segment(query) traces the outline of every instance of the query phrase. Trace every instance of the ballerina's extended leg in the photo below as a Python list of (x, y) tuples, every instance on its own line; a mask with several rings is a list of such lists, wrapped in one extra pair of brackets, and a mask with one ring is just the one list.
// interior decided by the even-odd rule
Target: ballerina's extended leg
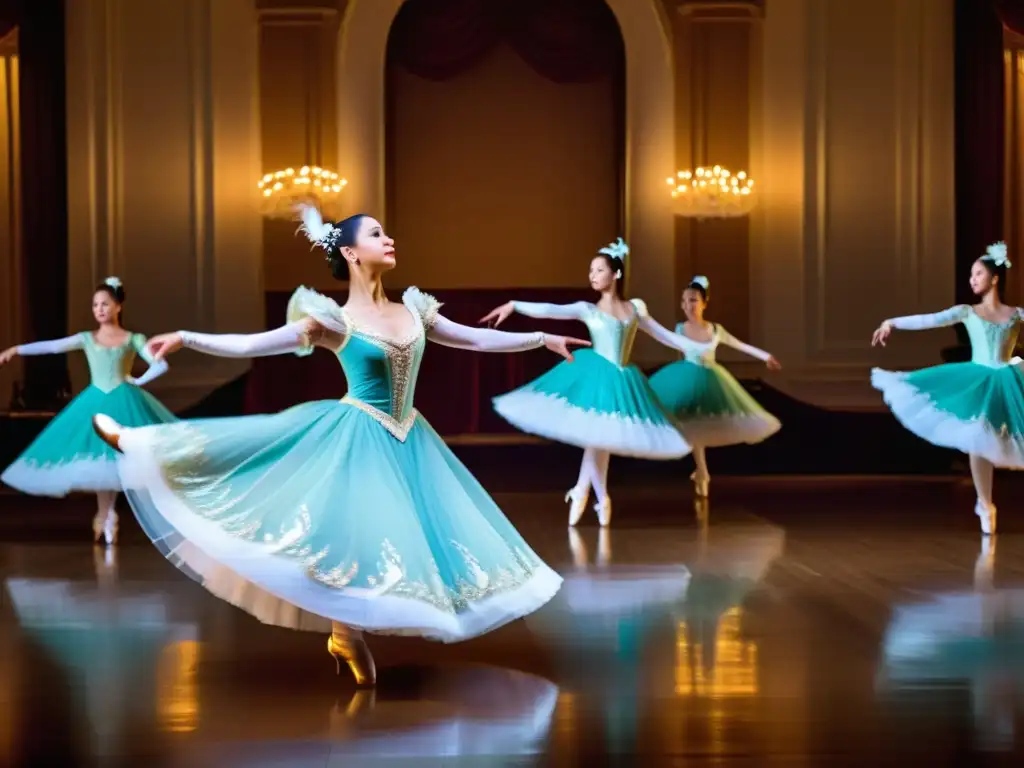
[(988, 535), (996, 532), (996, 508), (992, 500), (994, 466), (990, 461), (978, 455), (970, 454), (969, 458), (972, 477), (976, 489), (977, 497), (975, 511), (980, 521), (982, 532)]
[(116, 544), (118, 535), (118, 516), (116, 510), (116, 500), (118, 495), (116, 491), (101, 491), (96, 493), (97, 499), (97, 511), (93, 521), (94, 542), (98, 544), (102, 540), (108, 545)]
[(694, 486), (695, 496), (702, 498), (707, 498), (709, 494), (709, 490), (710, 476), (707, 465), (705, 448), (702, 446), (693, 446), (693, 454), (696, 465), (696, 470), (691, 476)]
[(589, 496), (595, 463), (595, 449), (586, 448), (583, 454), (579, 475), (576, 485), (568, 491), (564, 500), (570, 505), (568, 526), (576, 526), (585, 511)]
[(359, 686), (373, 686), (376, 682), (376, 674), (375, 663), (362, 631), (338, 622), (332, 622), (332, 634), (328, 637), (327, 648), (329, 653), (335, 658), (339, 675), (341, 671), (341, 660), (345, 661)]
[(597, 500), (595, 507), (599, 520), (600, 525), (604, 527), (609, 525), (612, 517), (612, 502), (607, 490), (607, 478), (610, 461), (610, 453), (606, 451), (595, 451), (595, 455), (592, 482)]

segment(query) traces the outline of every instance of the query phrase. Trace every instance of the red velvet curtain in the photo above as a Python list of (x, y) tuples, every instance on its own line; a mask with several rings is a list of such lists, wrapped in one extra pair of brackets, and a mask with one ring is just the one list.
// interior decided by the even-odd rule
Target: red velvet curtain
[(438, 81), (449, 79), (472, 67), (501, 43), (509, 45), (542, 77), (560, 83), (586, 82), (615, 74), (623, 68), (624, 49), (620, 31), (613, 13), (602, 0), (406, 0), (391, 28), (388, 48), (389, 62), (423, 78)]

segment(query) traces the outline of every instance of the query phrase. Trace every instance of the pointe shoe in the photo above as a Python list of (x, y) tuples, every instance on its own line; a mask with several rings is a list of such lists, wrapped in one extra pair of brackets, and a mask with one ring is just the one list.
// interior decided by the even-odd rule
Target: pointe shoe
[(996, 508), (994, 504), (984, 504), (981, 499), (977, 500), (975, 508), (975, 513), (979, 518), (981, 529), (984, 535), (993, 535), (996, 531)]
[(597, 513), (600, 526), (606, 527), (610, 524), (612, 516), (612, 502), (610, 497), (605, 497), (605, 499), (595, 504), (595, 510)]
[(116, 544), (118, 539), (119, 525), (119, 518), (116, 512), (112, 510), (107, 514), (102, 530), (103, 537), (107, 546), (112, 546)]
[(122, 452), (119, 446), (120, 439), (123, 428), (118, 423), (108, 416), (101, 414), (96, 414), (92, 420), (94, 429), (98, 436), (113, 449), (118, 452)]
[(343, 634), (335, 632), (328, 638), (327, 649), (336, 662), (337, 674), (341, 675), (341, 661), (347, 664), (355, 679), (356, 684), (361, 687), (367, 687), (374, 686), (376, 682), (376, 672), (374, 660), (367, 644), (361, 632), (352, 632)]
[(567, 492), (564, 499), (567, 504), (571, 502), (568, 525), (575, 527), (585, 512), (589, 496), (589, 487), (582, 491), (574, 487)]
[(709, 488), (710, 478), (707, 476), (701, 476), (695, 471), (690, 478), (693, 482), (695, 495), (700, 498), (708, 498), (709, 494)]
[(94, 543), (99, 544), (103, 538), (104, 534), (104, 529), (106, 521), (106, 515), (102, 512), (97, 512), (92, 521), (92, 528), (94, 536)]

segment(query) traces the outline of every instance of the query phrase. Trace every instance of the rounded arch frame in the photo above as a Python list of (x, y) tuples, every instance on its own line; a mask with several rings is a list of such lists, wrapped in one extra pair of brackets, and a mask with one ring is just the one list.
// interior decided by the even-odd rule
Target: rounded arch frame
[[(674, 316), (674, 217), (663, 179), (675, 170), (675, 112), (674, 67), (670, 24), (661, 0), (605, 0), (615, 15), (624, 40), (626, 57), (625, 206), (626, 238), (637, 257), (628, 265), (629, 293), (642, 296), (656, 317)], [(339, 170), (351, 181), (346, 193), (352, 209), (381, 213), (385, 208), (385, 74), (387, 42), (392, 23), (405, 0), (349, 0), (341, 26), (337, 65)], [(348, 113), (343, 105), (354, 105)]]

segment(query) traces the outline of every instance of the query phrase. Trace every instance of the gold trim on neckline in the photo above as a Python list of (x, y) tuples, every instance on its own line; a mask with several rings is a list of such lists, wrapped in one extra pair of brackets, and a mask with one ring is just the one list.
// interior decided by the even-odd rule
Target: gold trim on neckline
[(375, 420), (397, 439), (401, 442), (405, 441), (418, 416), (418, 411), (413, 407), (407, 416), (400, 421), (377, 408), (355, 398), (346, 395), (339, 401), (343, 404), (350, 405), (364, 412)]

